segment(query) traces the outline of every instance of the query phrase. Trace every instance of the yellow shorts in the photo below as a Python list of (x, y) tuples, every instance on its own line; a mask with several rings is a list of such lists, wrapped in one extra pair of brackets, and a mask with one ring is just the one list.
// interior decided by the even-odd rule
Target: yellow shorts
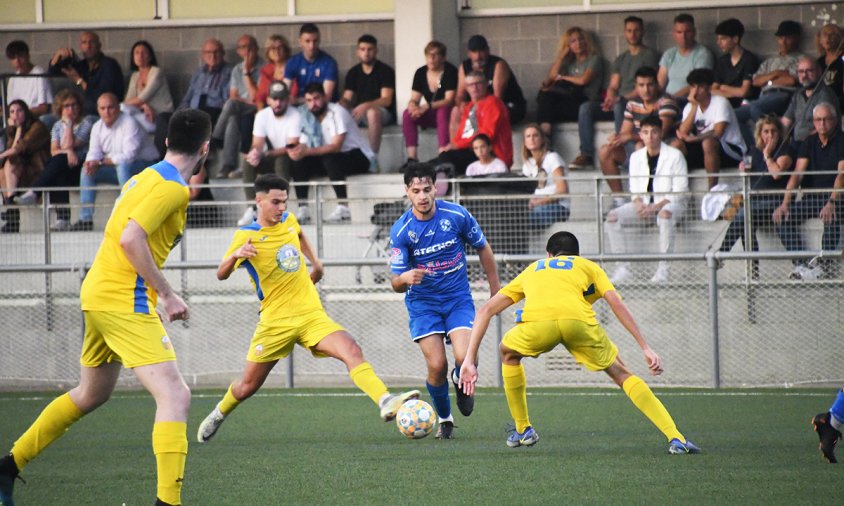
[(526, 322), (518, 324), (503, 336), (502, 344), (508, 348), (519, 353), (524, 356), (535, 357), (550, 351), (559, 344), (563, 344), (578, 363), (582, 364), (592, 371), (599, 371), (607, 369), (615, 360), (618, 354), (618, 348), (609, 338), (603, 328), (597, 324), (590, 324), (577, 320), (552, 320), (550, 321)]
[(271, 362), (279, 360), (289, 355), (296, 343), (311, 351), (315, 357), (324, 357), (325, 355), (315, 350), (316, 345), (324, 338), (334, 332), (346, 330), (334, 321), (323, 310), (317, 310), (302, 315), (259, 322), (252, 338), (246, 360), (253, 362)]
[(125, 367), (129, 368), (176, 360), (176, 355), (173, 346), (157, 314), (143, 314), (106, 311), (83, 311), (85, 328), (80, 363), (84, 367), (94, 367), (114, 361), (122, 362)]

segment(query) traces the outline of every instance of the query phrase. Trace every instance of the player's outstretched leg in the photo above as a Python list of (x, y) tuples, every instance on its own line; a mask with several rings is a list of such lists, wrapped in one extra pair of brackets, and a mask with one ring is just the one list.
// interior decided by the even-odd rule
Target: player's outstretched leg
[(814, 428), (818, 435), (820, 441), (819, 448), (825, 459), (830, 463), (838, 463), (835, 454), (835, 448), (842, 438), (842, 424), (844, 424), (844, 389), (838, 391), (836, 399), (831, 407), (829, 412), (817, 414), (812, 421)]

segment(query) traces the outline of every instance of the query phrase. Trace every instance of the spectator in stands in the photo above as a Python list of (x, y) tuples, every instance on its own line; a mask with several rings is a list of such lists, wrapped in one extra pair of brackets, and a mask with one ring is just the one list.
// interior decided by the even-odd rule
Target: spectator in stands
[[(619, 133), (621, 129), (627, 100), (636, 97), (635, 76), (636, 71), (643, 67), (658, 68), (659, 54), (653, 49), (642, 44), (644, 24), (642, 19), (636, 16), (628, 16), (624, 21), (624, 36), (627, 43), (627, 50), (621, 53), (614, 61), (612, 65), (611, 75), (604, 100), (601, 106), (601, 110), (606, 113), (612, 112), (615, 123), (615, 133)], [(579, 111), (579, 126), (581, 122), (592, 126), (595, 120), (587, 115), (590, 114), (595, 115), (595, 107)]]
[[(2, 203), (9, 204), (17, 193), (17, 188), (31, 186), (32, 182), (41, 174), (45, 162), (49, 156), (50, 135), (48, 130), (29, 109), (26, 102), (20, 99), (14, 99), (8, 106), (9, 115), (7, 126), (3, 134), (6, 148), (0, 154), (0, 188), (3, 188)], [(19, 209), (15, 208), (6, 210), (2, 215), (6, 222), (0, 229), (0, 233), (15, 233), (19, 232), (20, 218)]]
[(239, 157), (238, 153), (246, 153), (249, 149), (254, 116), (257, 111), (256, 99), (260, 70), (265, 64), (264, 60), (258, 55), (259, 47), (256, 39), (250, 35), (242, 35), (237, 42), (237, 53), (242, 60), (233, 67), (229, 87), (229, 97), (226, 101), (212, 133), (211, 144), (213, 148), (222, 148), (222, 164), (220, 177), (240, 178), (242, 174), (238, 167)]
[(477, 159), (471, 148), (472, 141), (479, 132), (485, 134), (490, 138), (494, 153), (509, 167), (513, 164), (512, 134), (506, 105), (496, 96), (489, 93), (486, 76), (481, 71), (472, 71), (465, 77), (465, 85), (471, 100), (464, 107), (457, 134), (432, 163), (436, 164), (450, 164), (454, 170), (454, 175), (463, 175), (468, 165)]
[[(349, 70), (345, 77), (344, 90), (340, 103), (351, 110), (352, 116), (359, 125), (368, 127), (368, 140), (370, 145), (377, 158), (380, 148), (383, 126), (394, 122), (396, 118), (395, 95), (395, 72), (393, 68), (377, 59), (378, 50), (376, 38), (368, 33), (358, 38), (357, 53), (360, 63)], [(373, 168), (377, 169), (377, 162)]]
[[(210, 38), (203, 43), (200, 66), (191, 78), (188, 89), (178, 106), (179, 109), (190, 108), (202, 110), (211, 116), (212, 123), (216, 124), (224, 104), (230, 95), (230, 81), (232, 69), (230, 65), (223, 60), (225, 54), (223, 45), (218, 39)], [(161, 152), (162, 146), (158, 146)]]
[[(800, 227), (808, 219), (819, 217), (824, 226), (821, 246), (823, 250), (837, 250), (840, 237), (839, 200), (844, 183), (844, 137), (839, 126), (838, 107), (830, 103), (820, 103), (812, 110), (816, 133), (811, 135), (800, 145), (793, 173), (789, 179), (782, 202), (772, 215), (779, 236), (787, 251), (801, 251), (805, 249)], [(794, 265), (790, 278), (808, 280), (820, 278), (837, 278), (839, 265), (837, 259), (823, 258), (819, 265), (811, 266), (804, 259), (793, 261)], [(802, 199), (791, 204), (798, 185), (803, 192)], [(833, 188), (839, 191), (830, 192)]]
[[(548, 75), (541, 85), (537, 100), (537, 120), (544, 134), (552, 141), (552, 123), (577, 121), (580, 104), (585, 102), (598, 100), (602, 82), (603, 71), (602, 58), (595, 47), (589, 34), (579, 27), (570, 27), (559, 39), (556, 57), (549, 70)], [(583, 168), (593, 164), (594, 146), (585, 146), (581, 135), (580, 153), (570, 165), (574, 168)]]
[(124, 79), (121, 67), (115, 59), (103, 54), (101, 50), (101, 43), (98, 35), (90, 31), (84, 31), (80, 37), (80, 50), (82, 58), (78, 59), (72, 48), (59, 48), (53, 55), (50, 62), (49, 73), (56, 75), (64, 75), (83, 90), (84, 94), (83, 114), (93, 116), (97, 115), (97, 100), (102, 93), (111, 92), (122, 101), (125, 91)]
[(689, 166), (694, 167), (704, 166), (708, 175), (708, 188), (713, 187), (718, 181), (718, 174), (722, 167), (737, 167), (748, 149), (741, 135), (734, 111), (726, 98), (710, 93), (714, 79), (713, 70), (700, 68), (690, 72), (687, 78), (689, 89), (688, 102), (683, 110), (682, 121), (677, 130), (677, 138), (672, 144), (686, 154)]
[[(284, 81), (276, 80), (269, 86), (267, 100), (268, 106), (257, 113), (252, 134), (252, 144), (241, 166), (245, 188), (246, 200), (252, 203), (255, 199), (254, 181), (258, 174), (272, 173), (289, 180), (291, 162), (287, 151), (299, 144), (299, 137), (302, 130), (301, 116), (298, 109), (289, 105), (291, 93)], [(250, 204), (238, 222), (239, 227), (247, 225), (255, 221), (255, 208)], [(302, 206), (296, 215), (300, 223), (307, 223), (310, 219), (307, 206)]]
[(306, 87), (313, 82), (321, 84), (329, 101), (337, 100), (338, 67), (334, 58), (320, 49), (320, 33), (318, 27), (312, 23), (306, 23), (301, 26), (298, 40), (301, 52), (293, 56), (286, 65), (284, 79), (291, 89), (298, 89), (298, 94), (294, 96), (293, 104), (300, 104), (304, 102), (304, 95)]
[[(10, 103), (15, 100), (19, 99), (24, 101), (33, 115), (37, 117), (49, 115), (53, 98), (49, 79), (42, 77), (19, 78), (13, 77), (7, 81), (6, 96), (6, 102)], [(22, 40), (13, 40), (6, 47), (6, 56), (10, 61), (12, 67), (17, 75), (42, 74), (47, 73), (41, 66), (35, 65), (30, 60), (29, 46)], [(51, 118), (50, 124), (54, 122), (55, 118)], [(44, 122), (49, 120), (45, 117)]]
[(486, 38), (482, 35), (477, 34), (470, 37), (467, 44), (468, 58), (464, 60), (458, 70), (458, 81), (455, 102), (456, 107), (451, 111), (451, 136), (456, 135), (459, 127), (459, 121), (463, 114), (463, 110), (470, 101), (470, 95), (466, 86), (465, 79), (472, 71), (480, 71), (486, 78), (488, 87), (492, 94), (499, 98), (507, 108), (511, 125), (518, 123), (524, 118), (527, 108), (526, 102), (520, 86), (507, 61), (496, 55), (492, 55)]
[(819, 55), (817, 60), (821, 73), (825, 72), (824, 78), (823, 82), (833, 90), (838, 98), (840, 106), (840, 110), (844, 110), (844, 29), (835, 24), (825, 24), (818, 32), (816, 36), (816, 42)]
[(815, 128), (813, 122), (813, 108), (823, 102), (841, 106), (835, 93), (825, 82), (819, 82), (820, 72), (817, 61), (809, 56), (801, 56), (798, 62), (797, 73), (800, 87), (792, 96), (788, 107), (781, 121), (786, 128), (793, 126), (793, 139), (797, 142), (802, 142), (811, 134), (815, 133)]
[[(87, 153), (93, 118), (82, 113), (83, 95), (74, 89), (64, 89), (57, 93), (53, 106), (54, 113), (59, 119), (54, 125), (51, 132), (51, 157), (47, 160), (43, 173), (33, 182), (32, 187), (65, 187), (78, 186), (81, 167)], [(69, 192), (64, 190), (50, 192), (50, 205), (61, 205), (56, 210), (57, 220), (51, 229), (55, 231), (66, 231), (70, 226), (71, 208), (65, 207), (69, 202)], [(31, 190), (13, 200), (19, 204), (35, 204), (38, 195)]]
[[(739, 165), (739, 171), (752, 174), (747, 182), (750, 186), (751, 191), (749, 204), (746, 202), (740, 207), (730, 223), (720, 248), (720, 252), (729, 252), (737, 241), (745, 239), (745, 212), (749, 206), (751, 223), (750, 247), (744, 246), (745, 250), (757, 251), (756, 229), (771, 223), (772, 214), (782, 201), (782, 195), (763, 193), (768, 191), (785, 190), (789, 177), (785, 174), (791, 171), (796, 155), (791, 144), (785, 141), (783, 124), (775, 115), (761, 117), (755, 128), (755, 144), (751, 151), (751, 162), (749, 166), (743, 161)], [(753, 260), (752, 274), (754, 278), (758, 277), (758, 260)]]
[[(667, 94), (660, 92), (657, 82), (657, 70), (652, 67), (641, 67), (636, 72), (635, 97), (631, 97), (626, 103), (623, 123), (619, 134), (614, 134), (609, 137), (607, 142), (601, 149), (599, 155), (603, 174), (609, 177), (607, 183), (614, 195), (622, 192), (622, 181), (615, 177), (620, 174), (619, 165), (624, 163), (632, 152), (644, 146), (639, 134), (641, 122), (644, 118), (656, 115), (662, 122), (661, 132), (666, 143), (674, 139), (675, 122), (679, 113), (675, 100)], [(613, 203), (616, 207), (624, 203), (624, 198), (616, 196)]]
[(530, 212), (528, 219), (529, 224), (535, 228), (543, 228), (557, 222), (563, 222), (568, 220), (570, 213), (569, 189), (567, 181), (568, 171), (565, 163), (559, 155), (550, 149), (548, 138), (542, 133), (541, 128), (538, 124), (529, 124), (524, 131), (522, 154), (524, 162), (522, 169), (522, 175), (537, 180), (537, 185), (534, 191), (534, 196), (529, 200), (528, 205)]
[(714, 58), (710, 50), (696, 41), (696, 31), (694, 17), (684, 13), (678, 15), (674, 18), (672, 34), (677, 46), (669, 48), (662, 56), (659, 63), (658, 80), (661, 89), (676, 99), (679, 106), (683, 106), (689, 93), (689, 89), (686, 78), (692, 70), (703, 68), (712, 70), (714, 63)]
[(436, 127), (439, 150), (444, 149), (449, 143), (449, 127), (450, 115), (454, 102), (459, 70), (446, 60), (446, 46), (437, 40), (428, 43), (425, 48), (426, 65), (417, 69), (414, 75), (410, 100), (403, 114), (402, 130), (406, 145), (407, 163), (418, 162), (418, 128), (427, 128)]
[(501, 160), (496, 157), (491, 145), (491, 141), (487, 135), (480, 133), (472, 140), (472, 148), (477, 160), (469, 165), (466, 170), (466, 176), (474, 177), (492, 174), (508, 173), (509, 169)]
[[(682, 152), (662, 142), (662, 121), (655, 115), (642, 120), (640, 134), (645, 147), (634, 152), (630, 159), (630, 189), (632, 201), (610, 211), (607, 216), (606, 226), (611, 253), (626, 253), (628, 248), (622, 226), (656, 222), (659, 230), (659, 253), (673, 253), (676, 222), (682, 219), (686, 208), (686, 193), (689, 189), (686, 161)], [(670, 273), (670, 263), (661, 260), (650, 282), (663, 283), (668, 281)], [(628, 262), (619, 264), (610, 280), (615, 284), (624, 282), (632, 276)]]
[[(305, 182), (314, 178), (327, 175), (332, 182), (343, 182), (347, 176), (367, 172), (374, 155), (351, 115), (342, 105), (330, 103), (321, 83), (313, 82), (304, 89), (305, 107), (302, 113), (302, 134), (298, 145), (287, 150), (288, 154), (293, 161), (291, 173), (295, 182)], [(346, 202), (347, 193), (345, 184), (334, 184), (334, 190), (339, 202), (336, 208), (325, 221), (336, 223), (351, 220), (351, 214)], [(296, 195), (303, 206), (309, 194), (307, 186), (299, 186)], [(301, 216), (303, 210), (308, 215), (307, 211), (300, 208), (296, 216)]]
[(741, 41), (745, 31), (744, 25), (738, 19), (730, 18), (718, 24), (715, 30), (717, 44), (722, 53), (715, 62), (715, 82), (712, 89), (713, 94), (722, 96), (728, 99), (732, 107), (740, 107), (743, 101), (756, 98), (758, 90), (752, 86), (753, 76), (759, 68), (759, 61), (757, 56), (743, 47)]
[(135, 42), (130, 52), (130, 68), (132, 72), (122, 108), (127, 113), (133, 117), (143, 128), (148, 133), (156, 133), (161, 136), (166, 136), (168, 121), (161, 121), (165, 118), (158, 119), (161, 113), (172, 113), (174, 106), (172, 97), (166, 77), (158, 64), (155, 53), (150, 43), (144, 40)]
[(136, 120), (130, 115), (120, 111), (117, 97), (110, 93), (104, 93), (98, 100), (98, 111), (100, 119), (93, 125), (89, 141), (89, 147), (80, 176), (81, 198), (82, 206), (78, 221), (69, 227), (69, 231), (88, 231), (93, 230), (94, 203), (96, 199), (96, 185), (103, 183), (122, 186), (133, 176), (148, 166), (158, 161), (159, 155), (151, 139)]
[[(283, 35), (273, 34), (266, 39), (265, 46), (265, 55), (267, 62), (260, 70), (260, 75), (256, 97), (256, 104), (259, 111), (267, 106), (267, 100), (270, 84), (275, 81), (284, 79), (284, 73), (287, 63), (291, 56), (291, 49), (288, 41)], [(291, 95), (295, 95), (294, 91)]]

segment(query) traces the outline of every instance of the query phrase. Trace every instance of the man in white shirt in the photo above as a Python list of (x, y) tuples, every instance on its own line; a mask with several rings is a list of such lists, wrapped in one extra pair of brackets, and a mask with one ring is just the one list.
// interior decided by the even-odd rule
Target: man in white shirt
[[(19, 78), (11, 77), (7, 84), (7, 91), (6, 102), (9, 103), (14, 100), (20, 99), (26, 102), (33, 114), (38, 117), (49, 114), (53, 98), (49, 80), (44, 77), (37, 77)], [(40, 74), (46, 74), (45, 69), (32, 63), (30, 59), (29, 47), (23, 40), (13, 40), (6, 47), (6, 55), (17, 75)], [(54, 118), (48, 126), (48, 128), (55, 122)]]
[(100, 118), (92, 128), (87, 155), (80, 175), (81, 199), (82, 206), (79, 220), (70, 227), (69, 231), (89, 231), (93, 229), (94, 204), (96, 199), (96, 184), (103, 183), (122, 186), (133, 176), (159, 159), (159, 152), (155, 147), (152, 139), (131, 116), (120, 111), (118, 99), (114, 94), (108, 92), (101, 95), (97, 101), (97, 108)]

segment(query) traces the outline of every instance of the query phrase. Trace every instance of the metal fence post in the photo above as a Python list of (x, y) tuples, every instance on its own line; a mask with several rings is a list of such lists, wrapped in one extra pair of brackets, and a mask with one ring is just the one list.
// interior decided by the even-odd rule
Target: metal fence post
[(713, 387), (717, 389), (720, 388), (720, 350), (719, 337), (718, 290), (717, 276), (718, 268), (718, 261), (712, 252), (706, 253), (706, 260), (709, 271), (709, 289), (710, 319), (713, 348)]

